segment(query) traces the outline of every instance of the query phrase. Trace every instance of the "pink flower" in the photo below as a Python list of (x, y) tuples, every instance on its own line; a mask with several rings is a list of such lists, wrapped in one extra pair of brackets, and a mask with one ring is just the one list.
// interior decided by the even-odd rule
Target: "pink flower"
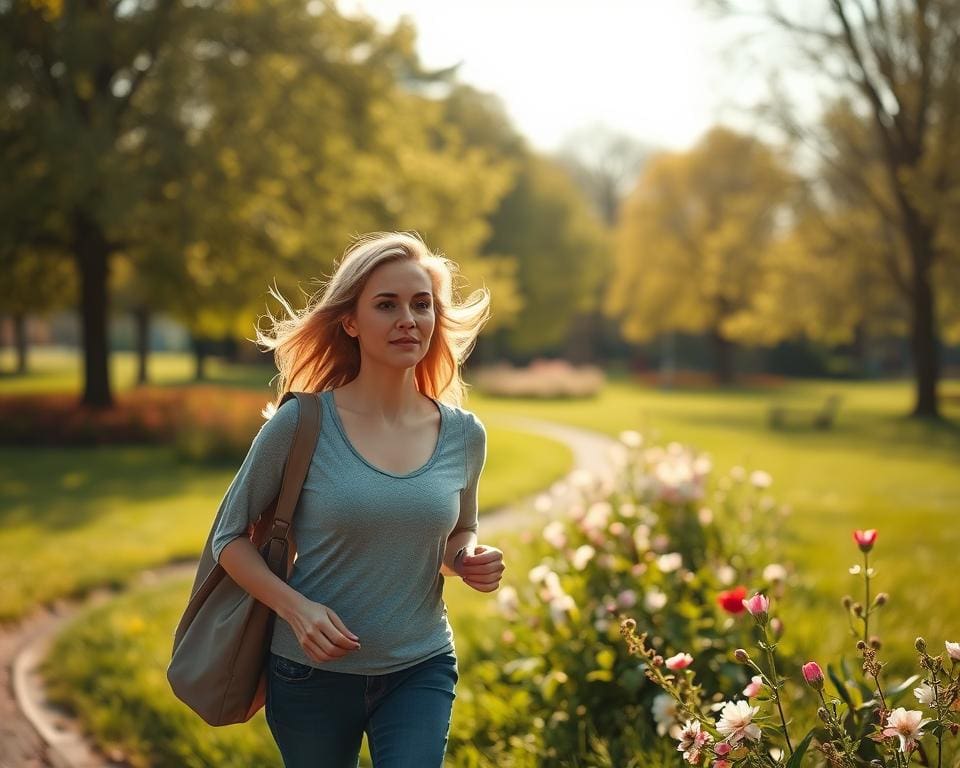
[(722, 757), (728, 754), (732, 751), (732, 746), (725, 742), (718, 742), (714, 748), (715, 754)]
[(960, 661), (960, 642), (949, 642), (945, 641), (945, 648), (949, 657), (954, 661)]
[(767, 618), (767, 613), (769, 606), (769, 599), (760, 593), (756, 593), (750, 598), (742, 601), (745, 609), (761, 623), (765, 623)]
[(713, 764), (712, 768), (732, 768), (732, 763), (728, 760), (722, 758), (717, 760)]
[(853, 533), (853, 537), (862, 552), (869, 552), (873, 547), (877, 537), (877, 530), (873, 529), (868, 529), (864, 530), (855, 530)]
[(727, 591), (721, 592), (717, 597), (717, 601), (722, 608), (727, 612), (735, 615), (743, 612), (744, 608), (743, 602), (746, 595), (746, 587), (742, 586), (737, 586)]
[(703, 747), (708, 743), (712, 741), (712, 737), (709, 732), (701, 731), (701, 722), (694, 720), (689, 720), (683, 725), (683, 729), (678, 737), (680, 743), (676, 749), (683, 753), (683, 757), (688, 763), (696, 765), (699, 761)]
[(665, 666), (672, 671), (680, 671), (689, 667), (693, 660), (693, 658), (690, 654), (682, 652), (666, 659)]
[(824, 678), (823, 671), (814, 660), (802, 665), (802, 673), (806, 682), (817, 691), (822, 690), (824, 682)]
[(744, 688), (742, 692), (744, 696), (751, 697), (757, 696), (763, 688), (762, 676), (756, 675), (751, 678), (751, 682)]
[(917, 710), (907, 710), (901, 706), (891, 712), (887, 720), (887, 724), (881, 733), (885, 737), (897, 737), (900, 742), (900, 748), (902, 752), (909, 753), (916, 745), (917, 740), (923, 735), (921, 730), (925, 724), (930, 723), (931, 719), (922, 719), (922, 712)]

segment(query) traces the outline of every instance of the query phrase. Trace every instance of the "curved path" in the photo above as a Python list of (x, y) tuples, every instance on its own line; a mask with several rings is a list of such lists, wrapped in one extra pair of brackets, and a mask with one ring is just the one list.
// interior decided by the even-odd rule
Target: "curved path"
[[(0, 768), (106, 768), (110, 766), (130, 766), (122, 754), (105, 755), (89, 744), (76, 721), (67, 713), (47, 701), (38, 667), (53, 641), (75, 615), (89, 607), (109, 601), (117, 596), (118, 590), (98, 588), (79, 601), (58, 600), (52, 607), (41, 607), (15, 624), (0, 630)], [(565, 443), (574, 453), (574, 471), (601, 472), (607, 464), (608, 451), (616, 442), (598, 433), (549, 422), (521, 417), (491, 417), (484, 423), (527, 431)], [(528, 499), (487, 513), (481, 518), (484, 535), (503, 530), (520, 530), (547, 521), (550, 512), (538, 512)], [(192, 576), (196, 570), (196, 563), (192, 561), (167, 565), (142, 571), (133, 582), (133, 588), (162, 580)], [(563, 494), (566, 483), (557, 487)]]

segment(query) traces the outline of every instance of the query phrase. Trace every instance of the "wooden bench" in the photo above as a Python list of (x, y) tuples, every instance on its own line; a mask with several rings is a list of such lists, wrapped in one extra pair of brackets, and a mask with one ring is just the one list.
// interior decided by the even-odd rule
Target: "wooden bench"
[(780, 429), (788, 426), (788, 421), (796, 425), (811, 426), (817, 429), (827, 429), (831, 428), (836, 418), (843, 397), (835, 393), (827, 397), (820, 409), (806, 408), (776, 404), (769, 407), (768, 418), (769, 426), (774, 429)]

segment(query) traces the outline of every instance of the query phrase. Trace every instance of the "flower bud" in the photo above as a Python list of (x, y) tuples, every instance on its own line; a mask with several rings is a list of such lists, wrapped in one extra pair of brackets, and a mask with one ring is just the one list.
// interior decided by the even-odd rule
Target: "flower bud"
[(751, 598), (741, 601), (744, 607), (755, 619), (760, 626), (766, 625), (768, 619), (769, 599), (760, 593), (756, 593)]
[(853, 604), (853, 600), (851, 596), (847, 595), (842, 598), (843, 607), (849, 610)]
[(855, 602), (852, 607), (853, 613), (858, 617), (863, 617), (863, 606), (859, 602)]
[(951, 723), (950, 728), (951, 733), (953, 736), (957, 736), (958, 732), (959, 730), (960, 732), (960, 724), (956, 723)]
[(876, 635), (872, 635), (869, 639), (869, 643), (870, 647), (876, 650), (880, 650), (882, 646), (882, 642), (880, 638)]
[(734, 656), (737, 661), (741, 663), (747, 663), (750, 659), (749, 655), (745, 649), (739, 648), (734, 651)]
[(829, 714), (827, 710), (823, 707), (819, 707), (817, 711), (818, 717), (825, 723), (829, 723)]
[(776, 640), (782, 637), (784, 630), (784, 625), (782, 621), (779, 617), (775, 617), (770, 620), (769, 626)]
[(922, 653), (926, 651), (926, 643), (923, 637), (918, 636), (915, 641), (915, 647), (917, 651)]
[(865, 553), (871, 551), (877, 538), (877, 531), (874, 529), (869, 529), (865, 530), (857, 530), (853, 532), (853, 537), (861, 551)]
[(802, 665), (802, 673), (806, 682), (813, 688), (818, 691), (823, 690), (824, 680), (823, 671), (814, 660)]
[(653, 657), (652, 662), (653, 666), (658, 667), (663, 666), (664, 660), (662, 656), (658, 654)]
[(874, 600), (874, 605), (878, 607), (885, 605), (888, 602), (889, 598), (888, 594), (884, 592), (879, 592), (876, 596)]
[(866, 643), (862, 640), (859, 640), (856, 645), (856, 648), (860, 651), (864, 651), (867, 647)]

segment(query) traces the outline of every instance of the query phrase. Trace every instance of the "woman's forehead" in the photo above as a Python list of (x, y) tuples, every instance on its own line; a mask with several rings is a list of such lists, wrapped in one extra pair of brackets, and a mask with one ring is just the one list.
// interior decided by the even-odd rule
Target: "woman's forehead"
[(397, 294), (415, 294), (421, 292), (432, 293), (432, 283), (429, 273), (415, 261), (404, 261), (387, 263), (374, 270), (365, 288), (366, 293), (373, 295), (383, 292)]

